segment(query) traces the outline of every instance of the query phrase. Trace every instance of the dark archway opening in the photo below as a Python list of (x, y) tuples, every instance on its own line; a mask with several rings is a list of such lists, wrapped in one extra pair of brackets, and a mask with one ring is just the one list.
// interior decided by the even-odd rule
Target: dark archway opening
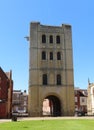
[(61, 116), (61, 105), (60, 100), (55, 96), (52, 95), (48, 96), (44, 99), (43, 104), (43, 115), (54, 116)]

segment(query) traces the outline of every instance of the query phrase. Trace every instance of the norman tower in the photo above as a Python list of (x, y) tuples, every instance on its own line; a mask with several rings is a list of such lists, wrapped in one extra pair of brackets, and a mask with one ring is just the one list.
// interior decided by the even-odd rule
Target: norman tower
[(87, 104), (87, 114), (90, 115), (94, 115), (94, 83), (92, 83), (88, 82), (88, 86), (87, 93), (88, 91)]
[(29, 105), (28, 107), (30, 116), (42, 116), (43, 114), (43, 103), (44, 99), (48, 99), (49, 100), (50, 114), (52, 116), (65, 116), (74, 115), (74, 84), (73, 69), (73, 65), (72, 46), (72, 35), (71, 26), (65, 24), (61, 26), (48, 26), (42, 25), (38, 22), (31, 22), (30, 25), (30, 53), (29, 72)]

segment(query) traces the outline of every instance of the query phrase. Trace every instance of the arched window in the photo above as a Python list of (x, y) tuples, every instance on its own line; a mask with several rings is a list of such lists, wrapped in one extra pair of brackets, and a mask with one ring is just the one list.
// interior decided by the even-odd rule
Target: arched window
[(42, 43), (46, 43), (46, 35), (43, 34), (42, 37)]
[(58, 34), (56, 37), (56, 43), (59, 44), (60, 44), (60, 36)]
[(42, 81), (43, 79), (43, 85), (47, 85), (47, 74), (43, 74)]
[(57, 60), (61, 60), (61, 53), (59, 52), (57, 52)]
[(50, 52), (50, 60), (53, 60), (53, 52)]
[(61, 85), (61, 75), (59, 74), (57, 74), (57, 85)]
[(49, 43), (53, 43), (53, 36), (51, 34), (49, 38)]
[(42, 60), (46, 60), (46, 52), (44, 51), (42, 51)]

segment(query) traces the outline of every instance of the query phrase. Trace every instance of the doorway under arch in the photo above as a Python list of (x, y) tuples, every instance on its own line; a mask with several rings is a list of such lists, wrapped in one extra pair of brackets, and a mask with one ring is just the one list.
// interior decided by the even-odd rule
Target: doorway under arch
[(48, 96), (44, 99), (43, 104), (43, 109), (42, 107), (43, 111), (43, 115), (52, 116), (61, 116), (61, 104), (59, 98), (53, 95), (49, 95), (51, 96)]

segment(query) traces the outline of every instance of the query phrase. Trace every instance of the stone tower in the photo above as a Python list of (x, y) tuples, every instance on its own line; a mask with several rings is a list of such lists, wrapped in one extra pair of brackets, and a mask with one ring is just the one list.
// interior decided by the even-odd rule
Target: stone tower
[(90, 115), (94, 115), (94, 83), (90, 83), (89, 81), (88, 85), (88, 89), (87, 90), (88, 94), (87, 101), (87, 114)]
[(43, 116), (42, 107), (43, 109), (43, 103), (44, 99), (48, 99), (49, 100), (50, 114), (52, 116), (69, 116), (74, 115), (74, 84), (73, 69), (73, 65), (72, 46), (72, 35), (71, 26), (65, 24), (61, 26), (48, 26), (42, 25), (38, 22), (31, 22), (30, 25), (30, 40), (29, 38), (30, 44), (30, 52), (29, 71), (29, 105), (28, 107), (29, 115), (34, 117), (37, 116)]

